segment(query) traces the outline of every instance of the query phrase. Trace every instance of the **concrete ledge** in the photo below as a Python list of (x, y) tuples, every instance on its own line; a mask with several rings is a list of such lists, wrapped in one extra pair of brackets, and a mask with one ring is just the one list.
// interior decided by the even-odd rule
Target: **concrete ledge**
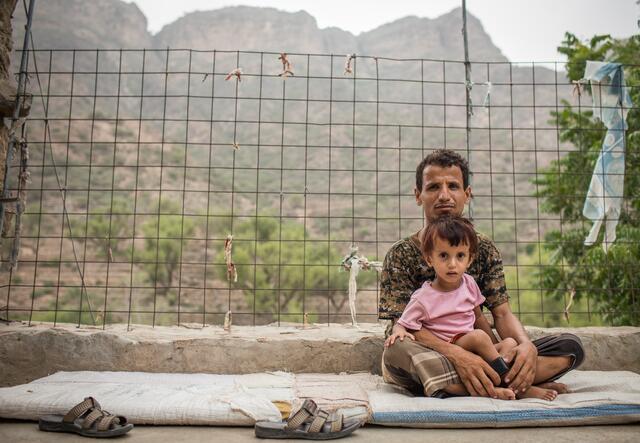
[[(124, 325), (108, 326), (105, 330), (93, 328), (79, 328), (69, 325), (53, 327), (47, 325), (29, 326), (19, 323), (0, 325), (0, 386), (8, 386), (20, 384), (60, 371), (92, 370), (101, 371), (128, 371), (236, 374), (281, 370), (296, 372), (356, 372), (365, 371), (379, 374), (384, 330), (384, 324), (364, 324), (358, 328), (342, 325), (315, 325), (304, 329), (297, 326), (263, 326), (251, 327), (235, 326), (228, 332), (219, 327), (211, 326), (203, 328), (134, 326), (129, 332)], [(564, 328), (544, 329), (531, 327), (527, 329), (532, 338), (556, 332), (570, 332), (579, 336), (585, 345), (587, 356), (582, 369), (601, 370), (628, 370), (640, 373), (640, 328), (627, 327), (611, 328)]]
[(76, 328), (72, 326), (27, 326), (17, 323), (0, 326), (0, 384), (4, 386), (22, 384), (58, 371), (87, 370), (113, 371), (180, 372), (192, 373), (237, 374), (281, 370), (296, 372), (352, 372), (365, 371), (379, 373), (384, 326), (375, 324), (364, 325), (360, 328), (338, 325), (313, 326), (303, 329), (292, 326), (260, 326), (256, 327), (234, 326), (229, 333), (216, 325), (202, 328), (135, 326), (128, 332), (125, 325), (113, 325), (103, 329)]

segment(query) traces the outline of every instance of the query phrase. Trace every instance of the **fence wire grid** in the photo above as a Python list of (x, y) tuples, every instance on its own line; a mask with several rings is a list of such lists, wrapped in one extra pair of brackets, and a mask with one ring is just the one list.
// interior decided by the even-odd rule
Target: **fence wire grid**
[[(549, 232), (568, 229), (562, 215), (546, 211), (538, 182), (559, 159), (581, 148), (561, 139), (557, 115), (567, 103), (586, 114), (592, 101), (567, 80), (560, 63), (472, 63), (473, 83), (469, 151), (466, 147), (466, 112), (464, 62), (318, 54), (280, 54), (267, 51), (124, 50), (31, 50), (28, 55), (28, 89), (33, 98), (25, 136), (29, 151), (28, 201), (22, 220), (19, 266), (8, 268), (14, 228), (5, 222), (2, 259), (7, 270), (0, 275), (5, 319), (103, 326), (115, 323), (160, 325), (221, 324), (229, 311), (235, 324), (261, 325), (277, 322), (350, 323), (347, 293), (349, 274), (340, 268), (341, 259), (354, 247), (369, 260), (382, 260), (392, 243), (421, 229), (424, 217), (413, 196), (416, 164), (434, 148), (447, 147), (467, 156), (473, 173), (471, 214), (478, 230), (492, 237), (502, 254), (511, 307), (524, 323), (544, 326), (609, 324), (609, 319), (591, 297), (612, 287), (567, 288), (560, 296), (550, 294), (539, 271), (552, 266)], [(372, 269), (358, 275), (357, 320), (377, 321), (378, 276)], [(565, 197), (584, 201), (587, 189), (575, 189)], [(10, 175), (12, 192), (18, 193), (19, 181)], [(224, 253), (228, 236), (233, 236), (228, 258)], [(226, 259), (235, 264), (236, 281)], [(638, 288), (626, 288), (632, 298)]]

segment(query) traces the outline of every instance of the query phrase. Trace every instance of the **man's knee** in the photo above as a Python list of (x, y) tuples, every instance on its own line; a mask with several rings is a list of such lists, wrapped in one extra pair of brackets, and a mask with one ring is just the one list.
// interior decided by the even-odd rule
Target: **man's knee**
[(569, 350), (568, 354), (572, 357), (571, 369), (575, 369), (579, 367), (584, 361), (585, 355), (584, 347), (580, 338), (573, 334), (568, 333), (564, 333), (560, 336), (565, 340), (565, 347)]
[(427, 349), (421, 345), (414, 341), (409, 338), (405, 338), (404, 340), (396, 340), (394, 344), (385, 349), (382, 355), (382, 361), (392, 361), (405, 360), (409, 357), (422, 349)]
[(581, 339), (576, 335), (568, 333), (564, 333), (556, 335), (543, 337), (534, 341), (534, 343), (538, 349), (538, 355), (548, 357), (557, 357), (564, 356), (571, 357), (570, 369), (576, 369), (583, 363), (585, 356), (584, 348)]
[(415, 369), (411, 357), (419, 351), (419, 346), (409, 339), (402, 341), (397, 341), (392, 345), (384, 350), (382, 358), (382, 369), (383, 377), (386, 382), (395, 384), (403, 387), (416, 395), (423, 395), (423, 387), (419, 380), (419, 377), (414, 373)]
[(405, 340), (396, 340), (394, 344), (385, 349), (383, 353), (383, 364), (391, 365), (396, 366), (405, 366), (405, 362), (409, 360), (411, 352), (410, 349), (412, 346), (412, 340), (406, 337)]

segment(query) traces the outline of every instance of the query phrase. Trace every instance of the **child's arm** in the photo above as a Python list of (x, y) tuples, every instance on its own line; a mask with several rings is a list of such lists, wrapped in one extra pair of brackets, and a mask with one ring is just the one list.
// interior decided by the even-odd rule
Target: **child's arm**
[(407, 331), (417, 331), (422, 328), (421, 319), (427, 318), (426, 312), (424, 307), (417, 297), (418, 291), (416, 291), (411, 298), (404, 310), (401, 317), (394, 322), (394, 324), (391, 335), (385, 340), (384, 346), (388, 347), (394, 344), (397, 339), (403, 341), (405, 337), (409, 337), (411, 340), (415, 340), (415, 336)]
[(408, 332), (406, 328), (397, 322), (396, 321), (393, 327), (392, 334), (385, 340), (384, 347), (388, 347), (394, 344), (397, 339), (400, 339), (400, 341), (403, 341), (405, 337), (409, 337), (411, 340), (415, 340), (414, 335)]
[(480, 306), (475, 306), (474, 311), (475, 317), (474, 328), (482, 330), (489, 336), (494, 344), (497, 344), (498, 342), (488, 321), (482, 313)]

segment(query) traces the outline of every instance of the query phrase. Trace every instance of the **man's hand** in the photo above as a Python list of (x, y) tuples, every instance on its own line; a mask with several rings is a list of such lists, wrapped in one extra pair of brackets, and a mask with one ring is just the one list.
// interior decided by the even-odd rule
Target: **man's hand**
[(533, 383), (535, 376), (537, 357), (537, 349), (533, 343), (529, 341), (525, 341), (514, 348), (507, 353), (504, 358), (507, 363), (512, 364), (511, 368), (505, 376), (505, 383), (516, 393), (521, 393), (526, 391)]
[(476, 396), (498, 398), (494, 387), (500, 385), (501, 381), (499, 375), (479, 356), (458, 347), (455, 352), (445, 355), (451, 362), (454, 366), (463, 384), (471, 396)]
[(385, 340), (384, 347), (387, 348), (395, 343), (398, 338), (401, 341), (403, 341), (405, 337), (409, 337), (411, 340), (415, 340), (414, 335), (408, 332), (403, 326), (398, 323), (396, 323), (393, 327), (391, 335)]
[(435, 336), (428, 329), (422, 329), (415, 332), (415, 336), (416, 340), (428, 347), (438, 352), (448, 359), (453, 365), (463, 384), (470, 395), (486, 397), (497, 398), (495, 386), (500, 385), (501, 381), (500, 376), (479, 356), (463, 349), (459, 346), (447, 342)]
[(505, 376), (505, 381), (512, 390), (517, 393), (525, 392), (532, 384), (535, 378), (537, 358), (537, 349), (530, 340), (520, 322), (513, 314), (508, 303), (502, 303), (492, 309), (495, 325), (501, 338), (511, 337), (520, 343), (505, 356), (505, 361), (512, 366)]

